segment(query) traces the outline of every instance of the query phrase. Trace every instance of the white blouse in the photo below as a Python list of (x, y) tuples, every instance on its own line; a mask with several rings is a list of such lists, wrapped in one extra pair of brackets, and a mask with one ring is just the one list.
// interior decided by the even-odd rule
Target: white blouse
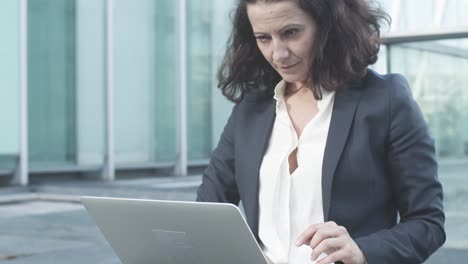
[[(312, 224), (324, 222), (323, 212), (321, 183), (322, 177), (322, 166), (324, 153), (334, 101), (334, 92), (323, 91), (323, 98), (317, 102), (318, 112), (309, 122), (304, 129), (299, 139), (298, 138), (286, 108), (284, 100), (284, 93), (287, 83), (283, 80), (275, 87), (276, 111), (276, 117), (270, 140), (260, 168), (259, 213), (259, 235), (265, 255), (277, 264), (284, 263), (295, 264), (314, 263), (311, 259), (312, 249), (308, 246), (295, 247), (295, 243), (299, 235)], [(297, 148), (297, 169), (290, 175), (288, 158), (291, 152)]]

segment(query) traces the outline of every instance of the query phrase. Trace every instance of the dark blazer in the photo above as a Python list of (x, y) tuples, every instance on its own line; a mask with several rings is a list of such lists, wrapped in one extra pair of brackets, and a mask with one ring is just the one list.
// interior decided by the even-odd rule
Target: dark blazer
[[(423, 116), (412, 96), (407, 81), (400, 75), (393, 74), (381, 76), (370, 69), (362, 81), (336, 91), (334, 104), (324, 156), (322, 171), (322, 187), (324, 219), (345, 227), (363, 252), (368, 263), (421, 263), (445, 242), (444, 222), (445, 218), (442, 203), (442, 187), (438, 180), (434, 144)], [(273, 98), (257, 99), (253, 96), (246, 96), (244, 100), (235, 105), (205, 173), (197, 197), (197, 201), (223, 202), (237, 204), (242, 200), (248, 224), (258, 240), (259, 182), (259, 168), (269, 140), (275, 118), (275, 102)]]

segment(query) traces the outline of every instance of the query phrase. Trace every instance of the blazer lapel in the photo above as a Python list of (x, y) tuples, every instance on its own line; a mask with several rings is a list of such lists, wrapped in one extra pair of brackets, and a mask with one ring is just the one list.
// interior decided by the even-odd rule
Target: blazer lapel
[(252, 178), (248, 179), (249, 183), (247, 184), (248, 192), (248, 201), (243, 201), (248, 223), (251, 228), (253, 233), (258, 241), (258, 226), (259, 198), (259, 172), (262, 160), (268, 144), (276, 115), (275, 106), (276, 101), (272, 98), (271, 100), (267, 100), (260, 102), (255, 102), (254, 110), (250, 112), (249, 120), (243, 128), (245, 134), (244, 138), (247, 152), (243, 153), (245, 160), (243, 168), (242, 168), (246, 175), (251, 175)]
[(334, 174), (346, 142), (361, 94), (361, 90), (353, 87), (347, 87), (344, 89), (338, 90), (335, 95), (335, 99), (331, 118), (327, 140), (324, 155), (322, 169), (322, 196), (324, 220), (328, 221), (330, 206), (332, 187)]
[[(258, 235), (259, 189), (259, 172), (263, 156), (267, 148), (276, 115), (275, 106), (275, 99), (260, 102), (256, 102), (255, 110), (250, 112), (249, 120), (243, 128), (245, 135), (248, 152), (244, 153), (249, 158), (244, 165), (243, 171), (248, 175), (252, 175), (253, 179), (249, 179), (248, 192), (252, 194), (247, 201), (243, 201), (247, 220), (255, 237), (259, 239)], [(336, 91), (335, 100), (324, 154), (324, 158), (322, 168), (322, 198), (324, 217), (326, 222), (328, 219), (333, 179), (334, 174), (349, 133), (361, 94), (361, 90), (349, 86), (348, 88)]]

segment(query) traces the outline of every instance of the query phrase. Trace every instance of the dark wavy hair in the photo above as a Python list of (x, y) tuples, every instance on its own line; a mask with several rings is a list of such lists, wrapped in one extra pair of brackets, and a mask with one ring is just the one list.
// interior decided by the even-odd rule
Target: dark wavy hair
[[(330, 91), (334, 91), (348, 83), (358, 80), (364, 77), (367, 71), (367, 67), (377, 61), (380, 44), (380, 22), (390, 23), (390, 17), (377, 6), (369, 0), (296, 0), (299, 7), (314, 18), (317, 26), (317, 31), (314, 42), (313, 59), (309, 75), (313, 81), (313, 92), (316, 99), (321, 99), (322, 94), (318, 86)], [(247, 5), (259, 2), (275, 2), (283, 0), (238, 0), (237, 7), (232, 14), (233, 29), (228, 42), (226, 52), (218, 73), (218, 86), (226, 98), (234, 102), (242, 101), (246, 93), (267, 96), (272, 95), (274, 86), (281, 80), (280, 75), (275, 71), (264, 57), (258, 48), (247, 13)]]

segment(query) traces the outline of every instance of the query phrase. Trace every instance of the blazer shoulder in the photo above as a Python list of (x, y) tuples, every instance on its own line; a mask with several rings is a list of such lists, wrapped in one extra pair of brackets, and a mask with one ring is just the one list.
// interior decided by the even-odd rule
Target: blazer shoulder
[(259, 113), (264, 112), (264, 111), (269, 109), (275, 105), (275, 99), (274, 101), (273, 95), (263, 94), (259, 94), (247, 93), (241, 101), (237, 103), (237, 106), (238, 110), (240, 116), (245, 115), (249, 116), (252, 113)]
[(380, 74), (370, 69), (367, 74), (362, 83), (361, 87), (369, 99), (380, 101), (383, 100), (389, 104), (410, 103), (414, 100), (410, 86), (408, 81), (402, 74), (396, 73), (384, 74)]
[(384, 74), (380, 74), (374, 71), (369, 69), (367, 74), (364, 80), (363, 87), (370, 87), (380, 89), (391, 89), (404, 90), (409, 91), (409, 85), (407, 80), (402, 74), (396, 73)]

